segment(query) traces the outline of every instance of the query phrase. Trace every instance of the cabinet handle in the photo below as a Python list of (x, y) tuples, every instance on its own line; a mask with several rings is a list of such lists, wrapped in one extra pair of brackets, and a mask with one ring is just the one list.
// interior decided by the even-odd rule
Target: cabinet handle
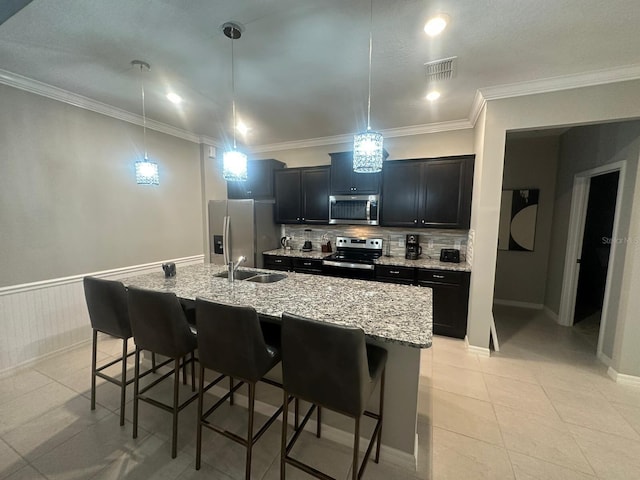
[(298, 222), (300, 219), (300, 217), (297, 217)]
[(282, 260), (278, 259), (274, 260), (274, 263), (282, 263)]
[(247, 194), (252, 194), (252, 192), (253, 191), (249, 190), (248, 189)]
[(302, 217), (302, 221), (306, 220), (304, 219), (306, 218)]
[(423, 224), (425, 224), (425, 220), (424, 219), (420, 222)]
[(432, 274), (433, 278), (443, 279), (445, 278), (444, 275), (433, 274), (433, 276)]
[(311, 266), (313, 264), (310, 262), (303, 262), (303, 265), (307, 266)]
[(399, 271), (391, 270), (388, 272), (391, 274), (400, 274), (400, 272)]
[(414, 223), (417, 223), (417, 219), (416, 220), (415, 218)]

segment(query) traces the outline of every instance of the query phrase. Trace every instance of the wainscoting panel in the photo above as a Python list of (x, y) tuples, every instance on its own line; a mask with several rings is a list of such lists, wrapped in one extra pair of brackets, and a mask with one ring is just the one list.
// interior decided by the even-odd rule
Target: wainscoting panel
[[(82, 280), (85, 275), (74, 276), (0, 288), (0, 320), (3, 330), (0, 336), (0, 376), (16, 368), (27, 365), (51, 355), (91, 340), (91, 330), (84, 295)], [(160, 270), (161, 261), (153, 263), (87, 274), (103, 278), (116, 279)], [(169, 260), (176, 263), (178, 267), (203, 262), (203, 255)]]

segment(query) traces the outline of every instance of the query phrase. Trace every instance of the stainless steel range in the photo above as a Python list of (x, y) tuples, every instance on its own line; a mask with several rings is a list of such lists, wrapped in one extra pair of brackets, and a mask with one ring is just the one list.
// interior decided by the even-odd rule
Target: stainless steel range
[(383, 245), (383, 240), (379, 238), (337, 237), (336, 242), (336, 252), (333, 254), (323, 259), (323, 274), (331, 275), (350, 278), (371, 279), (375, 278), (375, 269), (374, 260), (378, 258), (382, 255)]

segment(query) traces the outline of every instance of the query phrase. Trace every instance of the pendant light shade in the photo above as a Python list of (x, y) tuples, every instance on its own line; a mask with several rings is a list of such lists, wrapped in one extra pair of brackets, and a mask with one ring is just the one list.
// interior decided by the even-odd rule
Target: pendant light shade
[(247, 181), (247, 155), (237, 150), (236, 139), (236, 117), (235, 94), (234, 57), (233, 45), (233, 41), (241, 37), (242, 31), (240, 25), (229, 22), (222, 26), (223, 33), (231, 40), (231, 72), (232, 94), (232, 116), (233, 148), (224, 152), (223, 157), (223, 178), (227, 181)]
[[(153, 162), (148, 159), (146, 144), (146, 120), (145, 101), (144, 82), (141, 77), (141, 89), (142, 105), (143, 127), (144, 159), (135, 161), (135, 167), (136, 183), (142, 185), (159, 185), (159, 172), (157, 163)], [(150, 70), (150, 65), (146, 62), (139, 60), (134, 60), (130, 63), (136, 67), (140, 68), (141, 72)]]
[(377, 132), (371, 131), (370, 122), (371, 100), (371, 74), (372, 52), (372, 29), (373, 7), (373, 0), (371, 0), (370, 17), (369, 58), (368, 91), (367, 118), (367, 131), (354, 135), (353, 152), (353, 171), (357, 173), (376, 173), (381, 171), (384, 157), (383, 144), (383, 135)]
[(247, 181), (247, 155), (237, 150), (230, 150), (223, 153), (223, 176), (226, 181)]

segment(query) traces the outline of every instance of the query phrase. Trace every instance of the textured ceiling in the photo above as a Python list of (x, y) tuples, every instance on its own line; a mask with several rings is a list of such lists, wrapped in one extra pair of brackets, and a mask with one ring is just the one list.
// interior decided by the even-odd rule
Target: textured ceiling
[[(34, 0), (0, 25), (0, 68), (137, 114), (141, 112), (139, 84), (142, 73), (129, 65), (134, 58), (150, 62), (152, 71), (145, 73), (147, 117), (197, 134), (222, 140), (228, 137), (231, 123), (230, 41), (221, 33), (220, 26), (227, 21), (238, 21), (247, 29), (235, 45), (237, 114), (252, 130), (241, 142), (253, 146), (353, 133), (366, 127), (367, 67), (370, 0)], [(372, 128), (381, 130), (467, 119), (477, 89), (638, 64), (640, 48), (640, 5), (637, 0), (443, 0), (439, 1), (373, 0)], [(423, 99), (428, 89), (423, 63), (458, 55), (457, 77), (437, 85), (443, 97), (433, 104)], [(431, 15), (443, 12), (449, 15), (452, 23), (439, 38), (427, 38), (421, 27)], [(163, 97), (171, 89), (186, 100), (177, 108)]]

